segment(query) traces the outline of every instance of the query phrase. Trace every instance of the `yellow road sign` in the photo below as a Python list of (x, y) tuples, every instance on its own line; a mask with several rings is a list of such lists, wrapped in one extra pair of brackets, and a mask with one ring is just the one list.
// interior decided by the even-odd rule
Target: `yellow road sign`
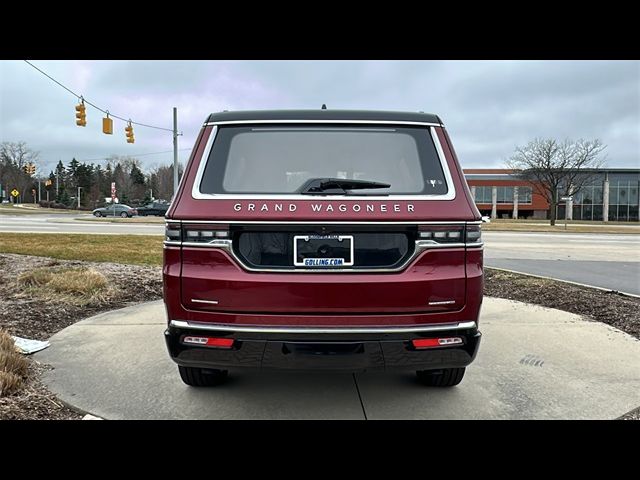
[(19, 191), (15, 189), (13, 189), (11, 193), (12, 196), (17, 197), (19, 195)]

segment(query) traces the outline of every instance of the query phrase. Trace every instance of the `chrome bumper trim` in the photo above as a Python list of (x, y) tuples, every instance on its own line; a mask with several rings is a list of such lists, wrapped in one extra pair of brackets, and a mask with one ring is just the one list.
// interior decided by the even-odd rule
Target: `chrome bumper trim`
[(236, 332), (257, 333), (312, 334), (368, 334), (425, 333), (442, 331), (476, 329), (476, 321), (470, 321), (454, 323), (444, 323), (411, 327), (296, 327), (278, 327), (244, 326), (225, 324), (212, 324), (201, 322), (193, 322), (178, 320), (170, 320), (170, 326), (175, 328), (190, 329), (218, 332)]

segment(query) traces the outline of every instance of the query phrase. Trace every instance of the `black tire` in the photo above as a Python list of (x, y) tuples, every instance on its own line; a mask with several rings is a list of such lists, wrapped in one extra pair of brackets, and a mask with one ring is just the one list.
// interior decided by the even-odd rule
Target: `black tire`
[(465, 368), (448, 368), (450, 369), (430, 370), (424, 370), (415, 372), (420, 382), (428, 386), (441, 387), (449, 387), (457, 385), (462, 381), (465, 373)]
[(100, 212), (94, 212), (93, 216), (94, 214), (94, 216), (99, 218), (100, 217), (102, 216)]
[(201, 368), (178, 366), (180, 375), (183, 382), (188, 385), (198, 387), (205, 387), (218, 385), (225, 381), (228, 375), (228, 370), (223, 370), (209, 369), (205, 370)]
[(127, 218), (130, 216), (125, 212), (123, 212), (119, 215), (123, 218)]

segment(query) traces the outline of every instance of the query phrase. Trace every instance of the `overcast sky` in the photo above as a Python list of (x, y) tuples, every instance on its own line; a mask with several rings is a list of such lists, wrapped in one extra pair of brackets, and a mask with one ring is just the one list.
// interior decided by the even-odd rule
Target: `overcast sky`
[[(45, 61), (31, 60), (34, 64), (90, 101), (120, 116), (141, 122), (172, 128), (172, 106), (178, 107), (180, 160), (185, 161), (203, 121), (209, 113), (222, 110), (299, 108), (320, 108), (322, 103), (334, 109), (382, 109), (432, 112), (440, 115), (449, 131), (463, 168), (502, 167), (515, 147), (537, 137), (600, 138), (607, 146), (607, 166), (640, 168), (640, 62), (634, 61)], [(171, 162), (172, 133), (135, 126), (135, 145), (125, 143), (124, 123), (114, 119), (114, 134), (110, 136), (101, 133), (101, 113), (88, 106), (86, 128), (75, 126), (75, 97), (22, 61), (0, 61), (0, 141), (24, 141), (40, 153), (40, 162), (46, 174), (61, 158), (65, 164), (73, 157), (97, 162), (111, 154), (128, 155), (154, 154), (139, 157), (145, 168)]]

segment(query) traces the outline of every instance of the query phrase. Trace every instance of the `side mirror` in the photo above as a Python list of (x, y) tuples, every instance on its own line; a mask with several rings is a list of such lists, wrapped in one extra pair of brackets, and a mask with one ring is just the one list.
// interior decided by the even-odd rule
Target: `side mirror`
[(482, 222), (485, 223), (490, 223), (491, 221), (490, 217), (488, 216), (482, 216)]

